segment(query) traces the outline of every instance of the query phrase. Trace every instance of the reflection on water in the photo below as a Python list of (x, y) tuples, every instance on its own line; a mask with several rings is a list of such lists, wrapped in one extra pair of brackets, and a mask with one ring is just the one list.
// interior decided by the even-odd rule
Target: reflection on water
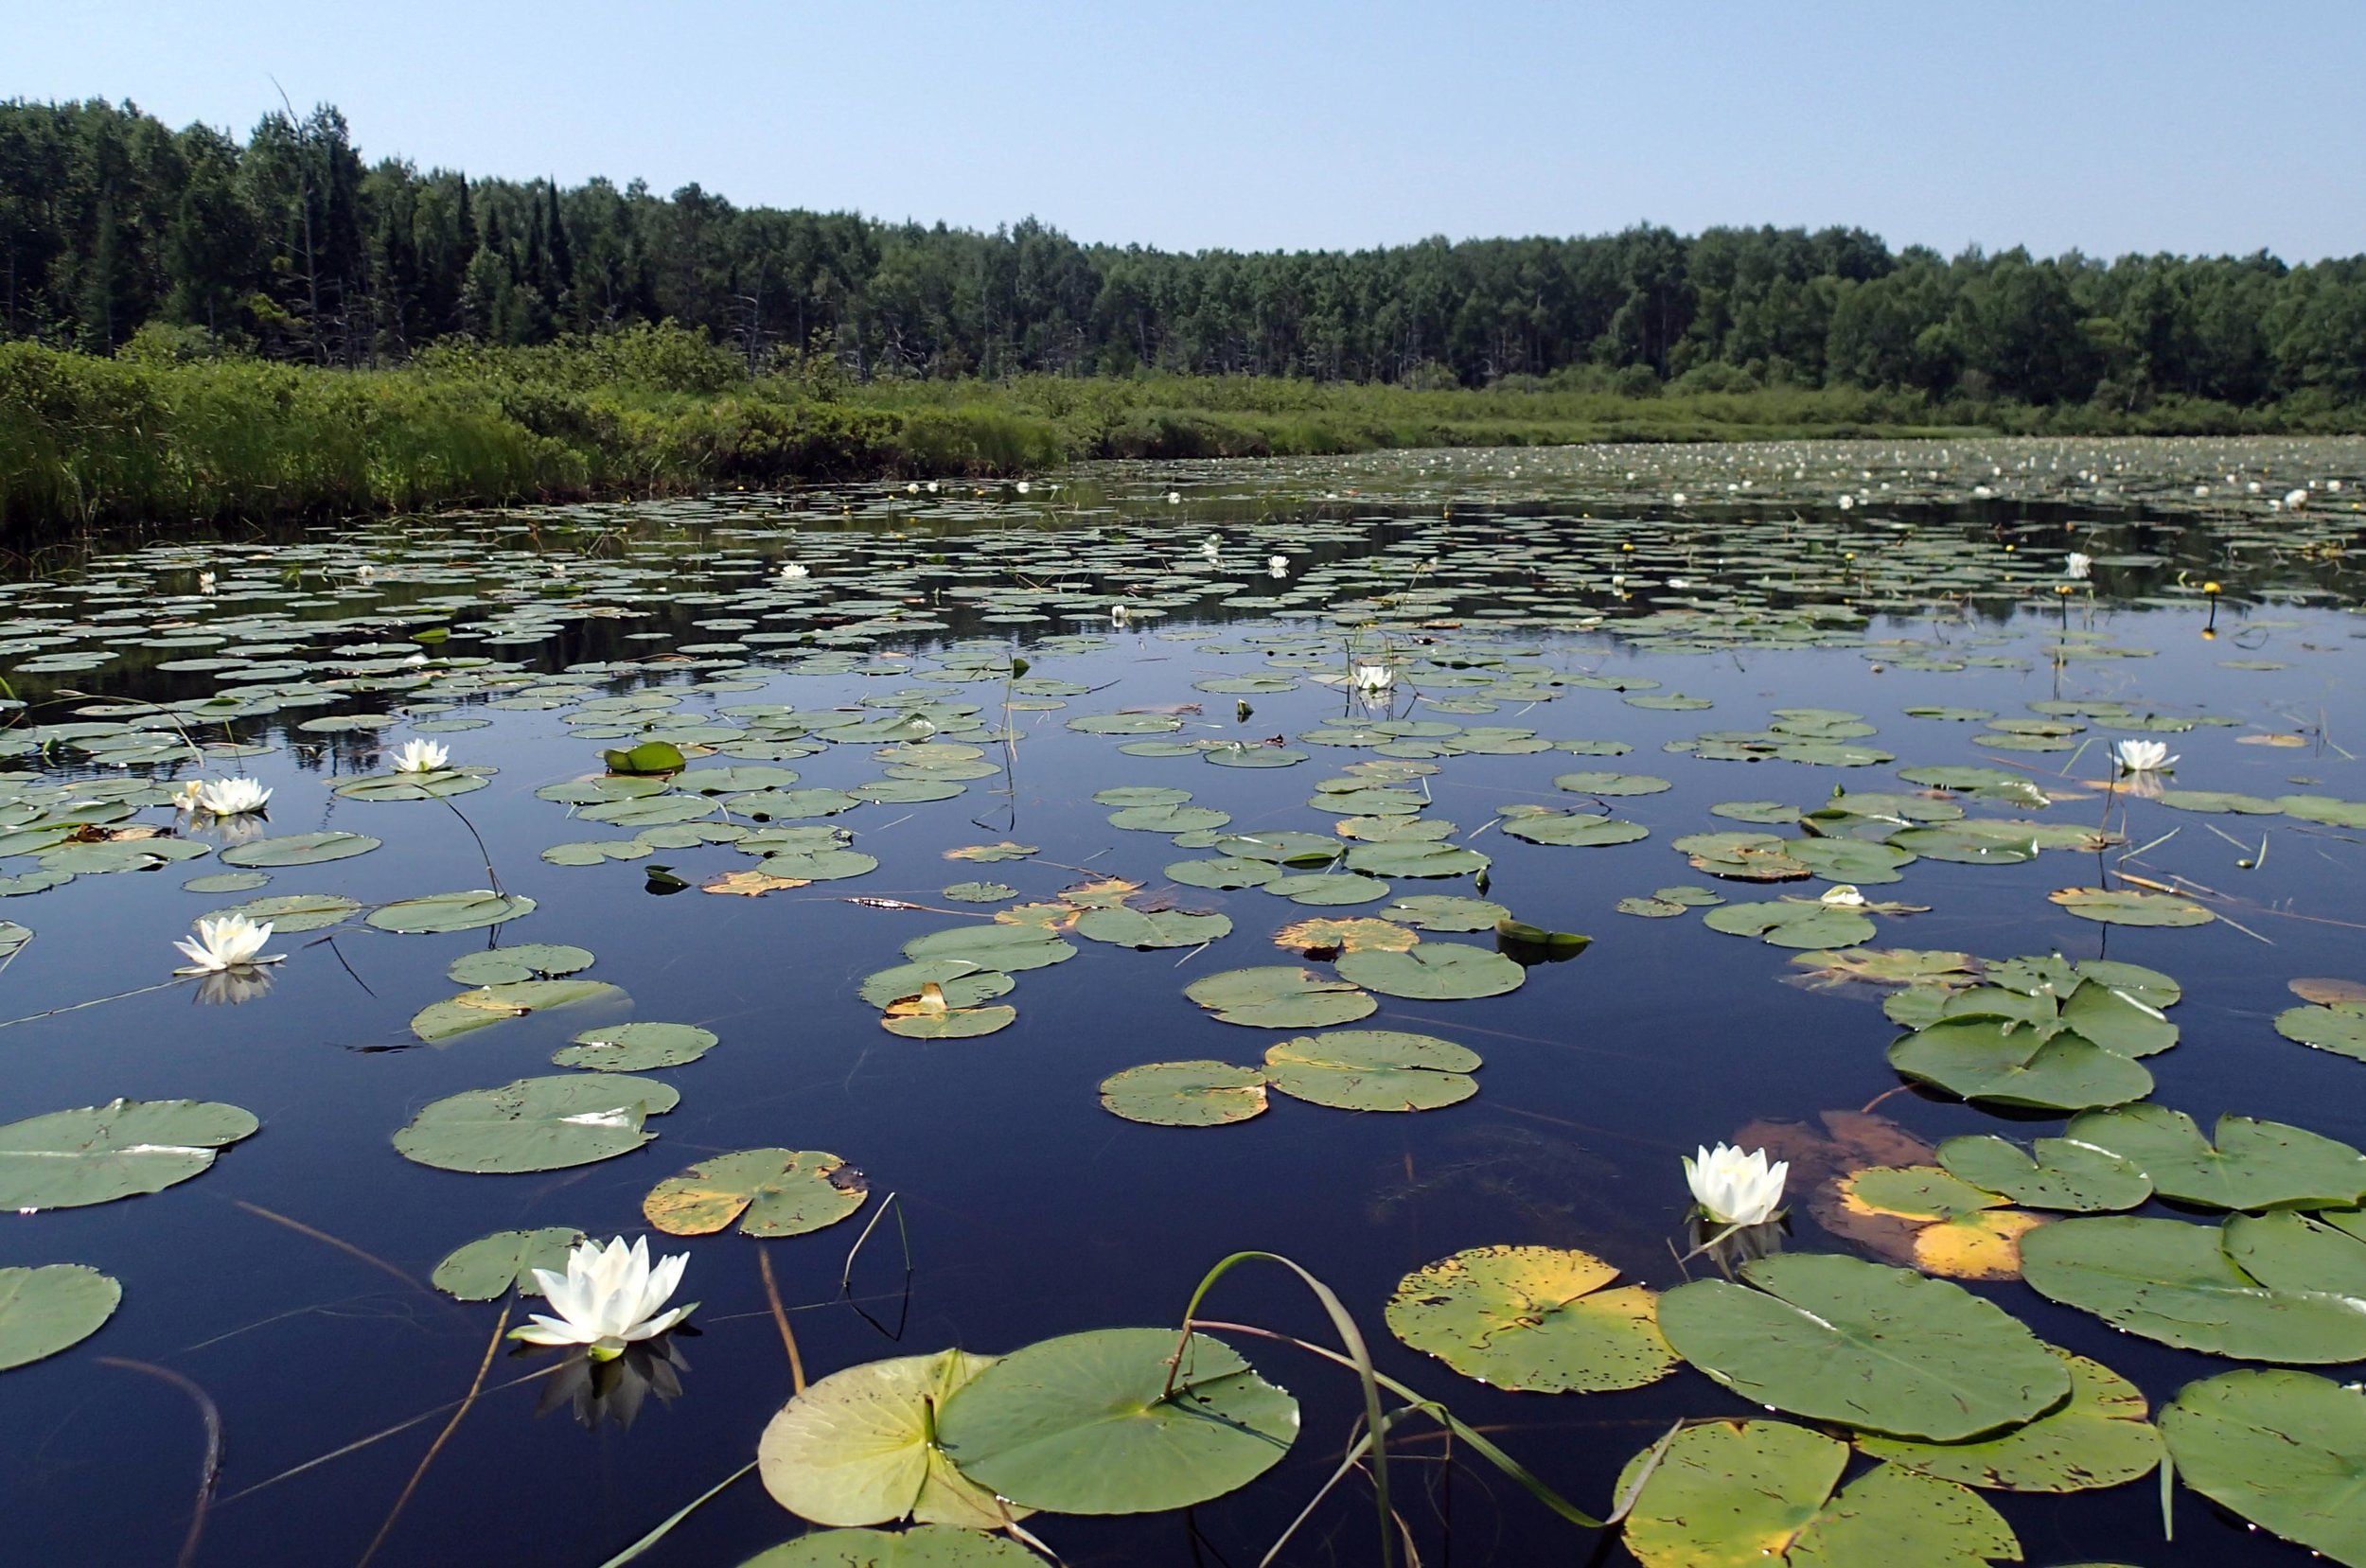
[[(697, 1334), (695, 1327), (686, 1326), (656, 1338), (630, 1343), (616, 1356), (598, 1360), (580, 1348), (565, 1352), (558, 1366), (544, 1378), (534, 1414), (539, 1417), (565, 1406), (581, 1428), (594, 1432), (604, 1423), (612, 1423), (620, 1432), (630, 1430), (645, 1401), (653, 1396), (662, 1404), (671, 1404), (682, 1392), (681, 1374), (690, 1369), (679, 1341)], [(521, 1351), (519, 1356), (525, 1360), (550, 1352)]]

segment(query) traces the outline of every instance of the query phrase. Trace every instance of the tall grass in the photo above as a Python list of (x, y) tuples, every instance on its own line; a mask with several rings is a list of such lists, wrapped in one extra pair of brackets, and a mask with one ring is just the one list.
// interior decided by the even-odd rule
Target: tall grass
[(2362, 411), (2330, 405), (2239, 411), (2211, 402), (2164, 403), (2142, 414), (1932, 401), (1916, 394), (1782, 387), (1633, 396), (1561, 379), (1482, 390), (1428, 390), (1247, 377), (1022, 378), (1000, 381), (847, 383), (829, 364), (759, 376), (697, 333), (644, 326), (600, 338), (518, 350), (439, 344), (399, 369), (344, 371), (234, 359), (97, 358), (18, 343), (0, 344), (0, 531), (11, 535), (65, 524), (272, 518), (697, 490), (721, 484), (874, 476), (1013, 474), (1086, 457), (1211, 457), (1320, 454), (1394, 448), (2011, 432), (2195, 433), (2366, 429)]

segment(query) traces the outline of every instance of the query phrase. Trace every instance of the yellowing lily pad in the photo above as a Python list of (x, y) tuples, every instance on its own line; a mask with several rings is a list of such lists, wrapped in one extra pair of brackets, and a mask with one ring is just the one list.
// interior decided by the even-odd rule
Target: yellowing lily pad
[(1607, 1289), (1619, 1271), (1587, 1253), (1537, 1246), (1495, 1245), (1462, 1251), (1404, 1277), (1385, 1310), (1389, 1328), (1404, 1343), (1483, 1383), (1515, 1390), (1596, 1392), (1642, 1386), (1667, 1374), (1676, 1360), (1655, 1325), (1652, 1295), (1637, 1285)]
[(712, 1158), (659, 1184), (643, 1202), (643, 1212), (654, 1227), (676, 1236), (713, 1235), (738, 1220), (742, 1235), (769, 1239), (809, 1233), (844, 1220), (862, 1207), (869, 1190), (868, 1181), (835, 1154), (768, 1148), (743, 1151)]

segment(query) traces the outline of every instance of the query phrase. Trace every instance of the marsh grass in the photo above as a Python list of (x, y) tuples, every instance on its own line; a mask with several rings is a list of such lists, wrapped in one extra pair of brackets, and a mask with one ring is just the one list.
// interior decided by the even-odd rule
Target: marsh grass
[(1642, 396), (1566, 377), (1446, 391), (1239, 376), (850, 382), (832, 361), (788, 361), (762, 375), (697, 334), (663, 326), (522, 349), (439, 344), (395, 369), (340, 370), (234, 358), (96, 357), (20, 342), (0, 344), (0, 533), (18, 536), (62, 525), (266, 520), (627, 495), (661, 495), (811, 479), (1012, 475), (1079, 459), (1331, 455), (1382, 449), (1977, 433), (2216, 433), (2349, 428), (2357, 412), (2294, 402), (2258, 410), (2165, 399), (2142, 414), (1933, 399), (1915, 393), (1777, 386), (1728, 392), (1673, 389)]

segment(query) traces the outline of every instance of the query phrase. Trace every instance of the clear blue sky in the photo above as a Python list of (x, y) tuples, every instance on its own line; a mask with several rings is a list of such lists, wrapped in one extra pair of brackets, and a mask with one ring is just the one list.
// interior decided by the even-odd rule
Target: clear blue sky
[(693, 180), (743, 204), (804, 206), (987, 227), (1032, 214), (1081, 238), (1185, 248), (1359, 247), (1423, 237), (1599, 233), (1647, 220), (1689, 232), (1713, 224), (1861, 224), (1902, 246), (2276, 253), (2293, 260), (2366, 252), (2366, 140), (2355, 90), (2366, 48), (2366, 0), (1904, 0), (1730, 4), (1369, 0), (1369, 4), (885, 0), (655, 3), (394, 0), (367, 6), (258, 0), (0, 0), (0, 97), (130, 98), (176, 126), (197, 119), (244, 132), (284, 88), (297, 105), (340, 104), (364, 153), (511, 176), (644, 178), (662, 192)]

